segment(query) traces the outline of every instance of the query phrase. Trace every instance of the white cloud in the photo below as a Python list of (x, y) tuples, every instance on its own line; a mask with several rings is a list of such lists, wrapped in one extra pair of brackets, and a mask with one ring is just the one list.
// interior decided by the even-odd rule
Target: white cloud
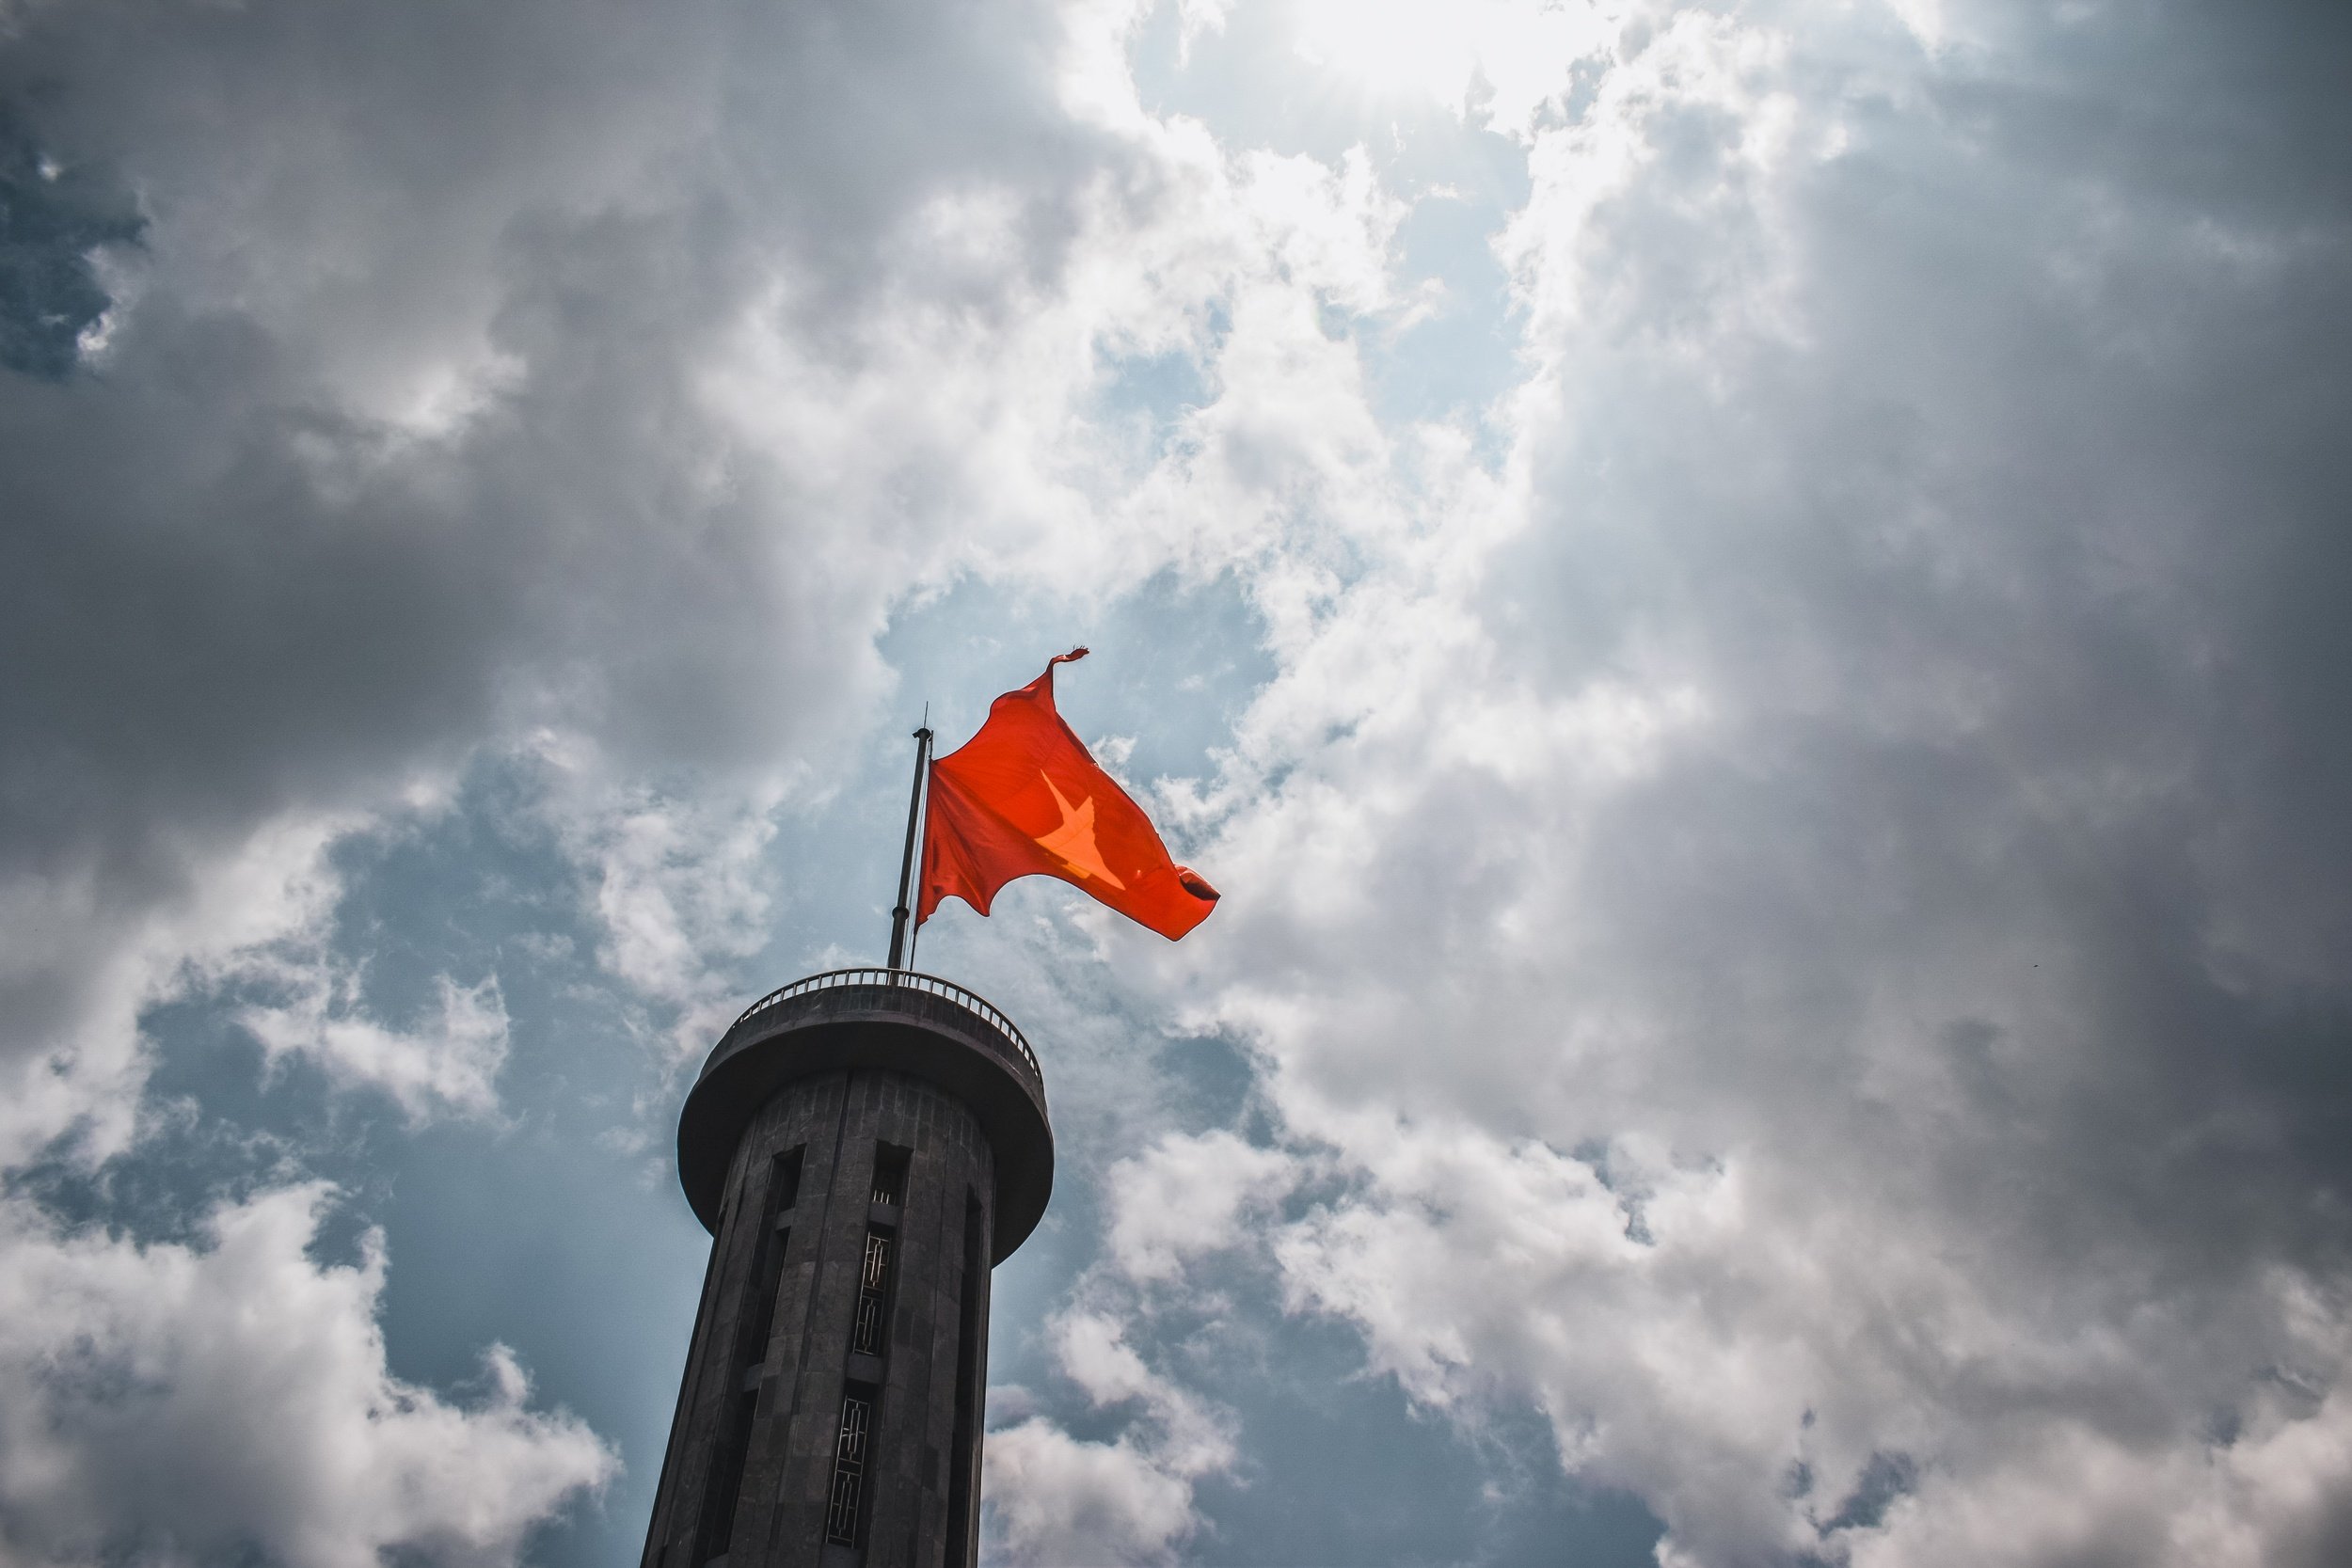
[(242, 1008), (237, 1021), (259, 1040), (273, 1064), (289, 1055), (309, 1055), (339, 1085), (373, 1086), (389, 1095), (415, 1123), (440, 1112), (486, 1117), (498, 1110), (496, 1079), (507, 1054), (509, 1020), (495, 974), (471, 987), (461, 987), (446, 975), (437, 976), (437, 1013), (415, 1031), (392, 1029), (356, 1007), (359, 975), (323, 959), (307, 964), (272, 963), (247, 971), (246, 977), (293, 991), (291, 1002)]
[(1299, 1179), (1298, 1162), (1282, 1152), (1250, 1147), (1228, 1132), (1164, 1134), (1141, 1154), (1113, 1163), (1103, 1177), (1111, 1207), (1105, 1255), (1077, 1281), (1045, 1330), (1055, 1370), (1077, 1398), (1088, 1426), (1112, 1429), (1103, 1438), (1073, 1435), (1068, 1412), (1058, 1420), (1027, 1389), (991, 1389), (991, 1408), (1009, 1422), (989, 1433), (986, 1449), (986, 1538), (990, 1560), (1013, 1563), (1160, 1563), (1177, 1560), (1204, 1526), (1196, 1489), (1209, 1478), (1233, 1479), (1244, 1465), (1233, 1411), (1165, 1370), (1169, 1350), (1155, 1320), (1162, 1310), (1200, 1311), (1204, 1300), (1186, 1268), (1210, 1254), (1261, 1251), (1270, 1207)]
[(138, 1019), (156, 1003), (202, 991), (258, 951), (311, 935), (330, 914), (340, 885), (325, 857), (330, 845), (356, 823), (345, 814), (294, 814), (272, 820), (225, 850), (189, 852), (165, 885), (142, 898), (122, 896), (86, 861), (43, 876), (22, 876), (0, 880), (0, 926), (10, 938), (0, 950), (0, 993), (17, 1006), (0, 1059), (11, 1081), (0, 1103), (0, 1169), (23, 1164), (57, 1138), (77, 1132), (77, 1156), (91, 1163), (120, 1152), (132, 1141), (150, 1062)]
[(1193, 1505), (1194, 1484), (1203, 1477), (1230, 1470), (1237, 1457), (1228, 1421), (1192, 1392), (1146, 1366), (1116, 1317), (1088, 1307), (1074, 1307), (1058, 1315), (1050, 1328), (1057, 1364), (1096, 1410), (1124, 1412), (1124, 1429), (1107, 1441), (1078, 1440), (1042, 1416), (989, 1433), (983, 1450), (987, 1534), (992, 1559), (1017, 1563), (1156, 1563), (1169, 1561), (1201, 1524)]
[[(529, 6), (387, 14), (380, 29), (314, 35), (272, 8), (206, 16), (41, 12), (10, 39), (9, 73), (56, 80), (40, 132), (134, 185), (151, 224), (107, 326), (107, 373), (51, 388), (0, 382), (7, 499), (45, 551), (0, 616), (24, 683), (57, 699), (5, 720), (10, 962), (103, 1022), (69, 1076), (49, 1070), (57, 1029), (18, 1011), (10, 1058), (48, 1099), (14, 1149), (26, 1156), (80, 1117), (106, 1123), (87, 1156), (125, 1155), (147, 1068), (135, 1022), (156, 1000), (263, 987), (240, 1016), (274, 1061), (297, 1054), (424, 1117), (494, 1115), (508, 1023), (497, 980), (443, 975), (422, 1022), (389, 1021), (365, 1004), (363, 959), (330, 941), (340, 888), (325, 851), (481, 757), (536, 760), (539, 815), (579, 868), (600, 962), (685, 1057), (723, 1024), (771, 915), (759, 861), (786, 800), (821, 800), (887, 673), (872, 646), (897, 603), (974, 574), (1106, 596), (1172, 564), (1202, 576), (1261, 557), (1311, 508), (1395, 527), (1355, 352), (1333, 321), (1392, 309), (1385, 256), (1404, 214), (1367, 161), (1227, 151), (1196, 122), (1145, 115), (1117, 57), (1136, 15), (1010, 5), (909, 35), (886, 19), (693, 6), (661, 19)], [(1177, 1488), (1231, 1454), (1180, 1390), (1157, 1385), (1117, 1450)], [(1195, 356), (1213, 397), (1168, 431), (1104, 402), (1120, 365), (1170, 352)], [(299, 1470), (285, 1499), (224, 1489), (213, 1530), (290, 1539), (264, 1513), (370, 1509), (330, 1474)], [(37, 1497), (44, 1540), (83, 1540), (99, 1527), (73, 1487)], [(292, 836), (274, 906), (234, 893), (257, 845)], [(1190, 1527), (1142, 1503), (1120, 1550), (1160, 1551)], [(100, 659), (61, 657), (78, 612), (115, 626)], [(200, 1324), (201, 1304), (164, 1294), (149, 1333)], [(521, 1488), (500, 1528), (517, 1531), (560, 1493)], [(84, 551), (126, 562), (95, 593), (69, 559)], [(211, 930), (173, 923), (226, 898), (241, 914)], [(348, 1378), (318, 1393), (364, 1413), (372, 1389)], [(1068, 1522), (1017, 1524), (1018, 1540), (1069, 1539)], [(26, 1285), (28, 1304), (71, 1283), (54, 1270)], [(1165, 1228), (1144, 1244), (1170, 1255), (1192, 1243)], [(411, 1540), (385, 1523), (353, 1541)], [(260, 1280), (219, 1272), (223, 1296)]]
[(485, 1390), (472, 1402), (453, 1402), (391, 1374), (375, 1318), (388, 1267), (380, 1237), (371, 1231), (357, 1264), (319, 1264), (309, 1254), (328, 1193), (313, 1186), (268, 1191), (213, 1212), (200, 1244), (147, 1244), (88, 1232), (64, 1232), (17, 1199), (0, 1209), (0, 1538), (12, 1563), (70, 1563), (125, 1549), (143, 1561), (207, 1560), (256, 1549), (294, 1568), (373, 1568), (386, 1550), (405, 1549), (455, 1564), (514, 1563), (531, 1527), (614, 1475), (614, 1455), (575, 1417), (529, 1409), (526, 1378), (509, 1352), (495, 1346), (485, 1359)]
[[(1200, 1529), (1195, 1485), (1235, 1465), (1237, 1418), (1182, 1386), (1158, 1338), (1223, 1238), (1258, 1227), (1294, 1308), (1354, 1324), (1376, 1368), (1465, 1423), (1532, 1403), (1578, 1473), (1631, 1490), (1669, 1524), (1668, 1561), (2063, 1560), (2093, 1539), (2212, 1562), (2338, 1556), (2344, 1481), (2340, 1046), (2346, 903), (2338, 483), (2343, 191), (2285, 153), (2343, 140), (2265, 28), (2153, 10), (1799, 3), (1597, 12), (1550, 6), (1346, 12), (1324, 54), (1456, 108), (1513, 206), (1499, 236), (1516, 384), (1480, 420), (1406, 426), (1376, 412), (1371, 364), (1435, 297), (1395, 273), (1413, 214), (1387, 143), (1308, 154), (1147, 106), (1128, 70), (1144, 7), (974, 8), (911, 33), (879, 8), (400, 8), (373, 34), (278, 26), (280, 10), (27, 12), (12, 73), (59, 83), (43, 132), (121, 162), (154, 222), (108, 333), (106, 376), (0, 393), (0, 485), (29, 543), (0, 618), (27, 706), (1, 714), (8, 1162), (84, 1118), (94, 1155), (131, 1147), (142, 1007), (319, 921), (323, 845), (402, 798), (386, 781), (548, 745), (552, 820), (600, 930), (599, 962), (700, 1049), (771, 915), (756, 868), (786, 799), (815, 800), (888, 675), (874, 642), (899, 605), (970, 578), (1035, 600), (1232, 573), (1279, 662), (1210, 780), (1164, 794), (1227, 901), (1183, 948), (1093, 947), (1157, 1011), (1242, 1037), (1277, 1150), (1108, 1106), (1145, 1151), (1111, 1169), (1105, 1255), (1054, 1320), (1057, 1364), (1109, 1439), (1028, 1417), (991, 1444), (993, 1540), (1026, 1559), (1161, 1560)], [(499, 994), (445, 983), (441, 1030), (390, 1031), (347, 1009), (350, 971), (321, 958), (262, 1036), (421, 1106), (484, 1107), (503, 1037)], [(1110, 408), (1120, 366), (1181, 356), (1196, 406)], [(1177, 30), (1204, 62), (1259, 19), (1187, 4)], [(1295, 1168), (1330, 1179), (1323, 1204), (1288, 1226), (1263, 1217)]]
[(2015, 1445), (2000, 1466), (1965, 1488), (1931, 1486), (1896, 1503), (1880, 1529), (1856, 1531), (1851, 1561), (1858, 1568), (1959, 1565), (2002, 1556), (2031, 1561), (2077, 1561), (2102, 1555), (2226, 1568), (2338, 1563), (2352, 1547), (2352, 1509), (2343, 1481), (2352, 1464), (2352, 1417), (2346, 1414), (2340, 1360), (2328, 1373), (2337, 1386), (2323, 1397), (2269, 1386), (2251, 1393), (2252, 1420), (2229, 1441), (2150, 1443), (2076, 1424), (2009, 1435)]
[(1189, 1257), (1241, 1244), (1248, 1231), (1262, 1225), (1268, 1205), (1296, 1179), (1294, 1162), (1279, 1150), (1252, 1148), (1232, 1133), (1220, 1131), (1196, 1136), (1168, 1134), (1143, 1154), (1115, 1164), (1106, 1176), (1112, 1212), (1106, 1243), (1114, 1265), (1132, 1281), (1149, 1283), (1172, 1279)]
[(1594, 7), (1531, 5), (1503, 0), (1371, 0), (1354, 7), (1332, 0), (1298, 0), (1293, 8), (1297, 51), (1303, 58), (1341, 78), (1349, 87), (1404, 100), (1422, 99), (1459, 114), (1475, 107), (1482, 117), (1516, 126), (1566, 95), (1569, 66), (1601, 53), (1622, 15)]
[(1020, 1390), (1010, 1399), (993, 1393), (993, 1406), (1020, 1418), (990, 1433), (986, 1449), (988, 1534), (993, 1558), (1015, 1563), (1154, 1563), (1173, 1560), (1204, 1525), (1194, 1497), (1204, 1479), (1233, 1476), (1242, 1463), (1232, 1412), (1146, 1359), (1136, 1341), (1152, 1342), (1156, 1361), (1168, 1360), (1153, 1317), (1164, 1308), (1199, 1310), (1203, 1300), (1186, 1266), (1211, 1254), (1261, 1251), (1272, 1206), (1300, 1179), (1299, 1162), (1282, 1151), (1254, 1148), (1229, 1132), (1166, 1133), (1139, 1155), (1118, 1161), (1104, 1174), (1111, 1207), (1105, 1257), (1083, 1275), (1047, 1328), (1056, 1370), (1083, 1401), (1091, 1421), (1118, 1428), (1107, 1439), (1076, 1438)]
[(710, 797), (682, 798), (617, 783), (609, 765), (580, 737), (561, 738), (544, 732), (532, 740), (542, 785), (535, 807), (587, 883), (584, 902), (601, 931), (597, 962), (635, 996), (671, 1014), (665, 1053), (679, 1061), (707, 1050), (740, 1005), (737, 966), (764, 942), (771, 897), (763, 883), (761, 853), (772, 838), (783, 785), (760, 779)]
[(1173, 1560), (1176, 1550), (1199, 1526), (1185, 1480), (1164, 1469), (1127, 1437), (1106, 1443), (1077, 1440), (1041, 1418), (991, 1432), (984, 1449), (986, 1514), (991, 1560), (1017, 1563), (1150, 1563)]
[[(1356, 1324), (1375, 1368), (1472, 1427), (1502, 1404), (1541, 1409), (1576, 1474), (1635, 1493), (1670, 1527), (1661, 1560), (2068, 1561), (2103, 1541), (2152, 1560), (2326, 1562), (2343, 1550), (2344, 1283), (2332, 1223), (2284, 1218), (2344, 1184), (2327, 1053), (2344, 1005), (2293, 929), (2341, 932), (2347, 909), (2255, 847), (2280, 828), (2344, 863), (2298, 764), (2243, 768), (2232, 689), (2317, 696), (2268, 627), (2281, 561), (2339, 572), (2312, 497), (2233, 445), (2285, 427), (2301, 462), (2316, 462), (2315, 426), (2267, 404), (2225, 438), (2139, 388), (2193, 384), (2276, 308), (2201, 235), (2213, 189), (2191, 196), (2034, 118), (1955, 122), (1950, 106), (2041, 69), (1983, 43), (1925, 55), (1886, 20), (1793, 5), (1729, 17), (1692, 10), (1629, 32), (1580, 116), (1522, 126), (1534, 188), (1499, 245), (1527, 314), (1526, 360), (1501, 483), (1398, 488), (1412, 530), (1368, 535), (1370, 564), (1273, 618), (1280, 673), (1244, 720), (1226, 774), (1189, 803), (1226, 902), (1199, 939), (1131, 977), (1254, 1048), (1283, 1147), (1354, 1183), (1277, 1236), (1293, 1306)], [(1163, 1285), (1181, 1277), (1181, 1249), (1148, 1245), (1116, 1198), (1109, 1244)], [(2233, 496), (2258, 497), (2274, 556), (2243, 557)], [(2300, 212), (2238, 209), (2239, 258)], [(1947, 17), (1949, 33), (2039, 48), (2023, 25)], [(2298, 272), (2301, 307), (2342, 321), (2341, 287)], [(2256, 881), (2294, 892), (2295, 923), (2250, 915)], [(2218, 561), (2266, 586), (2214, 596), (2197, 586)], [(2167, 300), (2157, 341), (2129, 301)]]

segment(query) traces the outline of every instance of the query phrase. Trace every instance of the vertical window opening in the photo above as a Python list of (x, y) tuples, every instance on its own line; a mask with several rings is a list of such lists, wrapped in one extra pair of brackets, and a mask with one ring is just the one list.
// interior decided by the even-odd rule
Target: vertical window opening
[(772, 1161), (744, 1302), (728, 1367), (738, 1388), (721, 1439), (714, 1452), (698, 1528), (694, 1561), (703, 1565), (728, 1551), (756, 1413), (758, 1395), (757, 1370), (764, 1361), (768, 1338), (772, 1327), (789, 1239), (788, 1216), (797, 1196), (803, 1149), (796, 1148)]
[(748, 1370), (763, 1366), (779, 1300), (783, 1271), (791, 1233), (788, 1225), (776, 1227), (763, 1241), (759, 1273), (755, 1277), (755, 1294), (752, 1311), (747, 1315), (739, 1346), (739, 1363)]
[(796, 1148), (774, 1159), (750, 1282), (750, 1293), (739, 1338), (737, 1362), (744, 1367), (764, 1363), (777, 1307), (790, 1234), (790, 1218), (801, 1176), (803, 1148)]
[(756, 1388), (740, 1392), (734, 1402), (725, 1443), (714, 1459), (710, 1483), (706, 1492), (696, 1556), (697, 1562), (707, 1563), (725, 1553), (731, 1544), (733, 1522), (741, 1484), (744, 1462), (757, 1398)]
[(904, 1203), (911, 1150), (878, 1143), (872, 1186), (871, 1201), (875, 1203), (896, 1206)]
[(826, 1534), (828, 1542), (852, 1547), (858, 1544), (864, 1488), (876, 1392), (870, 1384), (850, 1383), (844, 1393), (833, 1478), (826, 1513)]
[(894, 1237), (881, 1227), (868, 1227), (859, 1276), (859, 1291), (853, 1321), (851, 1349), (855, 1352), (879, 1356), (884, 1354), (887, 1339), (888, 1300)]
[(966, 1189), (959, 1321), (954, 1380), (953, 1418), (946, 1537), (942, 1568), (969, 1568), (972, 1559), (972, 1501), (981, 1372), (979, 1333), (980, 1303), (986, 1265), (981, 1253), (981, 1208), (976, 1194)]

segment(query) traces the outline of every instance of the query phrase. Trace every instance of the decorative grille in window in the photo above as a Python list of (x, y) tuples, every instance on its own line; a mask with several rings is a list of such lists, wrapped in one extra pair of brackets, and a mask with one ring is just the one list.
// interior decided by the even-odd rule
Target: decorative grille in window
[(892, 1238), (878, 1230), (868, 1230), (862, 1264), (859, 1293), (853, 1322), (852, 1351), (877, 1355), (883, 1354), (886, 1337), (888, 1276)]
[(870, 1400), (853, 1392), (845, 1394), (836, 1448), (836, 1457), (827, 1512), (827, 1539), (832, 1543), (853, 1547), (856, 1544), (872, 1407)]

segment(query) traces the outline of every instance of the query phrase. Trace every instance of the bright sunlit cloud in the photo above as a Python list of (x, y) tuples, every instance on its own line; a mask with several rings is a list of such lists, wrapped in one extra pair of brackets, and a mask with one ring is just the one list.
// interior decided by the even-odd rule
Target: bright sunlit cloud
[(1540, 0), (1299, 0), (1294, 18), (1299, 56), (1374, 96), (1430, 100), (1458, 112), (1477, 102), (1506, 124), (1520, 122), (1534, 104), (1564, 90), (1569, 64), (1600, 49), (1612, 25), (1594, 5)]
[(1458, 103), (1479, 60), (1469, 29), (1462, 25), (1463, 8), (1418, 0), (1302, 0), (1298, 12), (1300, 55), (1376, 93), (1426, 95), (1445, 103)]

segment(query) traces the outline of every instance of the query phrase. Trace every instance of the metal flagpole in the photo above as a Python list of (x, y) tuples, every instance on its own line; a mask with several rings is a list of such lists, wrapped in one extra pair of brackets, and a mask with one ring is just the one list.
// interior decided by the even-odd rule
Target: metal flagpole
[[(918, 754), (918, 772), (921, 778), (926, 806), (926, 820), (924, 826), (927, 831), (928, 770), (928, 754), (930, 743), (928, 722), (928, 702), (926, 702), (923, 718), (923, 736)], [(921, 926), (919, 921), (913, 921), (908, 927), (906, 967), (912, 972), (919, 943)], [(922, 840), (928, 833), (918, 833), (916, 848), (919, 852)], [(908, 902), (903, 892), (899, 900), (902, 905)]]
[(913, 734), (918, 742), (897, 901), (894, 910), (887, 967), (894, 972), (901, 969), (910, 913), (909, 899), (932, 733), (928, 724), (928, 707), (926, 704), (925, 725)]

